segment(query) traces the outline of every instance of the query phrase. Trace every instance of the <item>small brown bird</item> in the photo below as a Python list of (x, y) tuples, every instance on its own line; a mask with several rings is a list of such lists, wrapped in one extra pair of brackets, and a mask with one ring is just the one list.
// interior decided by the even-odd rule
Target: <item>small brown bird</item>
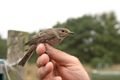
[(37, 44), (42, 43), (47, 43), (53, 46), (60, 43), (62, 40), (68, 36), (74, 32), (71, 32), (69, 29), (65, 28), (52, 28), (50, 29), (42, 30), (42, 31), (34, 36), (33, 37), (31, 40), (26, 43), (26, 45), (29, 45), (30, 47), (27, 52), (19, 62), (18, 65), (24, 66), (25, 64), (32, 55), (34, 50), (35, 52), (37, 45)]

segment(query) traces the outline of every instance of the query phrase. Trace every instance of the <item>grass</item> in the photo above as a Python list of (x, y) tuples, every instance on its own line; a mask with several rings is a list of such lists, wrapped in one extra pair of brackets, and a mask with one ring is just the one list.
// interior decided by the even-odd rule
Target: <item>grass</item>
[(101, 75), (93, 74), (95, 75), (91, 75), (92, 80), (120, 80), (120, 75)]
[(25, 80), (38, 80), (37, 77), (37, 69), (36, 65), (32, 64), (27, 64), (25, 67)]

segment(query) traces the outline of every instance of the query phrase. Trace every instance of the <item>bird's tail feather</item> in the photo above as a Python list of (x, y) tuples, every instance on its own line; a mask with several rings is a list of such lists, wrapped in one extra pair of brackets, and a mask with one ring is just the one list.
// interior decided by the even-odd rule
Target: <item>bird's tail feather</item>
[(32, 55), (34, 50), (36, 49), (36, 45), (32, 45), (28, 51), (21, 59), (18, 63), (18, 65), (23, 66), (24, 66), (27, 61), (29, 60)]

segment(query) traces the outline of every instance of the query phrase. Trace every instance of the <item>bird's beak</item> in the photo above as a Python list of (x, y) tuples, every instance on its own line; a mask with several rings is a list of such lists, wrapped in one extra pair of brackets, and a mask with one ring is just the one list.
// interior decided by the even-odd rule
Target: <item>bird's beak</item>
[(74, 34), (74, 32), (70, 31), (69, 34)]

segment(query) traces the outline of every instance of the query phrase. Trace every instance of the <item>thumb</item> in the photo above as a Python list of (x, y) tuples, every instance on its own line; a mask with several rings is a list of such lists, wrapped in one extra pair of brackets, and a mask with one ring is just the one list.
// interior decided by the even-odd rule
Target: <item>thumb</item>
[(46, 48), (46, 51), (50, 58), (54, 60), (56, 62), (63, 65), (66, 64), (72, 64), (80, 62), (79, 61), (77, 58), (62, 51), (55, 48), (54, 48), (48, 44), (45, 44)]

